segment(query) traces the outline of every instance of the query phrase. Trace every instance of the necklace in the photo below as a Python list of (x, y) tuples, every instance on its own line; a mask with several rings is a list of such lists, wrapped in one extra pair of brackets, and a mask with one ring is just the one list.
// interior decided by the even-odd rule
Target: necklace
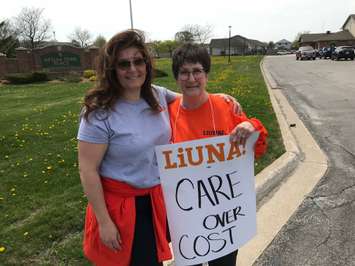
[[(182, 103), (182, 98), (180, 98), (178, 108), (176, 114), (176, 116), (173, 129), (173, 143), (175, 143), (175, 137), (177, 130), (177, 123), (180, 112), (180, 110)], [(208, 94), (208, 99), (210, 110), (211, 117), (212, 121), (212, 124), (214, 132), (216, 132), (216, 128), (214, 115), (214, 111), (212, 103), (209, 95)]]

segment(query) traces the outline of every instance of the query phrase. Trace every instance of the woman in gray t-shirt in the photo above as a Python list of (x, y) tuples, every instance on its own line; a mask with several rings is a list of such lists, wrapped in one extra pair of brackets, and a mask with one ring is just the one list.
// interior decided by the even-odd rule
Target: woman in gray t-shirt
[(84, 238), (84, 255), (96, 265), (120, 265), (125, 266), (162, 265), (162, 261), (172, 258), (166, 237), (166, 226), (165, 209), (161, 191), (157, 163), (153, 148), (157, 145), (169, 143), (171, 132), (167, 104), (175, 98), (175, 94), (167, 89), (152, 85), (152, 61), (144, 42), (144, 37), (139, 31), (127, 30), (116, 35), (107, 43), (99, 56), (97, 71), (97, 85), (86, 93), (78, 137), (79, 141), (78, 148), (81, 181), (89, 202), (86, 216)]

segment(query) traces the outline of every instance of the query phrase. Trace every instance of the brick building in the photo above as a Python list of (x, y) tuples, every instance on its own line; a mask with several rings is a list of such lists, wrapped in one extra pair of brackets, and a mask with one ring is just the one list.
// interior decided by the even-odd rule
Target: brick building
[(7, 74), (14, 73), (24, 73), (36, 71), (44, 71), (55, 74), (63, 74), (74, 71), (81, 72), (86, 69), (93, 69), (99, 48), (95, 47), (85, 48), (77, 47), (67, 43), (54, 42), (48, 43), (42, 47), (31, 49), (20, 47), (16, 49), (16, 58), (7, 58), (5, 54), (0, 54), (0, 78)]

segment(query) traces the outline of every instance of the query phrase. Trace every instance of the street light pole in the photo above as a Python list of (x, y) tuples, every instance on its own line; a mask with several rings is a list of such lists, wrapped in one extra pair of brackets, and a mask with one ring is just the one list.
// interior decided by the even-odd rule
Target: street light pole
[(231, 63), (231, 52), (230, 48), (231, 36), (231, 26), (227, 26), (229, 27), (229, 32), (228, 47), (228, 51), (229, 49), (228, 56), (228, 63)]
[(131, 29), (133, 29), (133, 22), (132, 7), (131, 0), (129, 0), (130, 10), (130, 15), (131, 25)]

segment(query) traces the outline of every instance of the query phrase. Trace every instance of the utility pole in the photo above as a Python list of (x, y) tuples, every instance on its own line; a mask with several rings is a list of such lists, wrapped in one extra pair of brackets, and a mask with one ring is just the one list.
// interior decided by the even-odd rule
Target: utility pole
[(131, 0), (129, 0), (130, 10), (130, 15), (131, 25), (131, 29), (133, 29), (133, 22), (132, 7)]
[(229, 32), (228, 47), (228, 62), (230, 65), (231, 61), (231, 48), (230, 50), (231, 46), (230, 48), (231, 36), (231, 27), (233, 26), (228, 26), (229, 28)]

